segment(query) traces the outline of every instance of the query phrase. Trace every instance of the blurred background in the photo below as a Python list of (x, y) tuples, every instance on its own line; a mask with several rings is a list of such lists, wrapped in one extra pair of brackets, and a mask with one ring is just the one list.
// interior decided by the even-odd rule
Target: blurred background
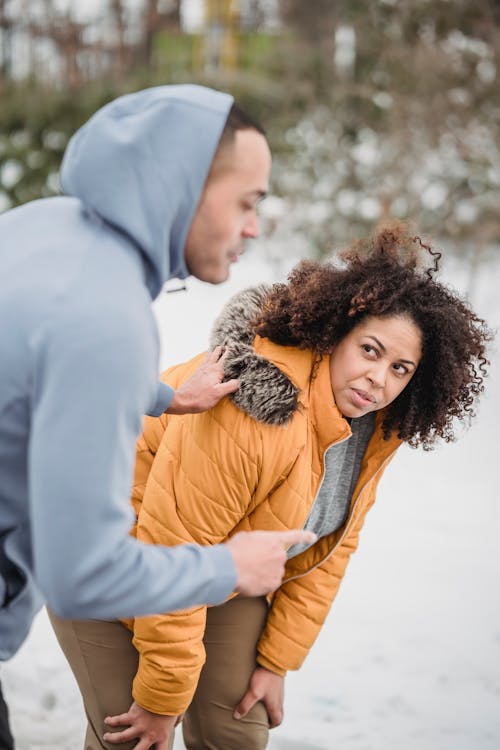
[[(188, 294), (163, 295), (154, 303), (163, 345), (162, 367), (205, 349), (210, 325), (229, 295), (252, 282), (280, 280), (299, 256), (326, 257), (388, 216), (408, 220), (445, 252), (442, 279), (460, 291), (495, 329), (500, 325), (500, 0), (91, 0), (0, 0), (0, 211), (59, 191), (58, 167), (69, 136), (101, 105), (118, 95), (154, 84), (196, 82), (228, 91), (266, 127), (274, 156), (271, 196), (262, 204), (262, 237), (234, 269), (230, 281), (216, 288), (188, 279)], [(271, 733), (270, 750), (497, 750), (500, 746), (500, 486), (498, 468), (500, 381), (497, 349), (493, 345), (491, 374), (476, 422), (456, 444), (428, 453), (403, 448), (387, 473), (334, 607), (304, 668), (288, 677), (284, 725)], [(19, 750), (75, 750), (82, 746), (85, 722), (77, 690), (42, 612), (25, 647), (2, 671)], [(184, 747), (178, 731), (176, 749)]]
[(500, 2), (496, 0), (310, 0), (0, 0), (0, 210), (58, 190), (57, 168), (69, 136), (98, 107), (118, 94), (161, 83), (193, 81), (229, 91), (266, 126), (275, 159), (273, 175), (273, 198), (264, 209), (267, 236), (274, 232), (273, 253), (292, 248), (300, 255), (323, 254), (354, 236), (365, 235), (381, 217), (390, 216), (413, 220), (421, 231), (448, 241), (451, 249), (469, 262), (472, 289), (477, 265), (495, 248), (500, 236), (500, 90), (498, 72), (500, 57)]

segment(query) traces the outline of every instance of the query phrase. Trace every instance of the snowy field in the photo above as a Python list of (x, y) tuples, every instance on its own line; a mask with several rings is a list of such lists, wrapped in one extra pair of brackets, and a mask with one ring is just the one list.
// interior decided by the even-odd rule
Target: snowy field
[[(492, 370), (477, 422), (456, 445), (440, 447), (432, 454), (402, 448), (382, 481), (376, 505), (367, 518), (359, 549), (351, 561), (343, 586), (320, 637), (301, 671), (287, 676), (285, 724), (271, 733), (270, 750), (487, 750), (500, 749), (500, 500), (498, 472), (500, 436), (500, 394), (499, 355), (494, 353)], [(18, 750), (79, 750), (83, 745), (84, 717), (76, 688), (42, 611), (27, 642), (17, 656), (3, 668), (2, 679), (10, 705)], [(189, 292), (164, 295), (156, 305), (164, 347), (162, 367), (204, 349), (210, 325), (225, 300), (238, 289), (259, 280), (274, 280), (275, 271), (254, 255), (242, 260), (228, 283), (215, 288), (188, 281)], [(475, 287), (474, 307), (495, 327), (500, 328), (500, 262), (486, 266)], [(445, 277), (463, 289), (466, 275), (458, 268), (449, 268)], [(178, 731), (176, 750), (184, 747)]]

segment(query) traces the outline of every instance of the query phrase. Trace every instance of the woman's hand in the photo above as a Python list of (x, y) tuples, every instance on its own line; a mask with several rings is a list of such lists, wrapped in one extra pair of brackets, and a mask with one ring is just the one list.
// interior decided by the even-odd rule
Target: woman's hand
[(266, 708), (268, 714), (270, 725), (270, 729), (280, 725), (283, 719), (284, 677), (276, 674), (262, 667), (257, 667), (253, 673), (249, 684), (249, 688), (236, 708), (233, 716), (237, 719), (243, 718), (258, 701), (262, 701)]
[(111, 727), (122, 726), (128, 726), (125, 730), (114, 732), (106, 732), (103, 736), (104, 741), (112, 744), (116, 744), (136, 739), (139, 740), (134, 750), (148, 750), (154, 745), (156, 750), (168, 750), (168, 740), (171, 733), (182, 717), (156, 714), (144, 709), (134, 702), (127, 713), (105, 718), (105, 723)]

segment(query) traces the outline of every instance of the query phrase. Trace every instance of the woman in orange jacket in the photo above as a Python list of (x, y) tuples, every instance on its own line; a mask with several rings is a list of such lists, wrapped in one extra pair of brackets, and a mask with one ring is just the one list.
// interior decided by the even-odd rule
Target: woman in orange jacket
[[(288, 283), (248, 290), (231, 299), (216, 322), (211, 345), (226, 345), (225, 371), (228, 378), (239, 378), (240, 390), (204, 414), (147, 418), (138, 446), (133, 501), (137, 522), (132, 533), (145, 542), (172, 545), (188, 542), (216, 545), (238, 531), (304, 528), (316, 533), (317, 542), (290, 548), (284, 581), (270, 599), (237, 597), (220, 606), (135, 619), (125, 627), (120, 623), (65, 622), (53, 617), (54, 626), (79, 683), (89, 719), (86, 750), (116, 746), (163, 750), (171, 746), (174, 724), (183, 716), (184, 738), (188, 749), (255, 750), (266, 747), (269, 728), (281, 723), (285, 672), (299, 668), (318, 634), (336, 594), (383, 471), (402, 442), (429, 449), (437, 439), (452, 440), (454, 423), (470, 417), (484, 381), (486, 341), (492, 336), (486, 326), (457, 295), (434, 280), (439, 254), (397, 226), (381, 230), (370, 243), (354, 245), (343, 257), (344, 266), (304, 262), (291, 273)], [(200, 363), (201, 356), (167, 371), (163, 377), (176, 389)], [(427, 250), (433, 258), (432, 268), (420, 269), (417, 257)]]

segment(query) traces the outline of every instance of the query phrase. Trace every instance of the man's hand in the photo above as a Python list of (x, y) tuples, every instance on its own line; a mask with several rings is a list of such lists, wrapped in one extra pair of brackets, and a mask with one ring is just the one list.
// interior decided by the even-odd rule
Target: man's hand
[(253, 673), (247, 691), (236, 708), (233, 715), (235, 719), (243, 718), (258, 701), (263, 701), (267, 711), (271, 729), (281, 724), (283, 717), (284, 683), (284, 677), (276, 674), (262, 667), (257, 667)]
[(215, 406), (222, 398), (238, 389), (239, 381), (234, 379), (223, 383), (224, 369), (223, 365), (226, 354), (224, 347), (218, 346), (212, 352), (208, 353), (202, 363), (189, 379), (174, 392), (174, 397), (166, 412), (170, 414), (176, 414), (197, 413), (205, 411)]
[(171, 733), (181, 717), (155, 714), (142, 708), (133, 702), (128, 712), (120, 715), (105, 718), (105, 724), (111, 727), (128, 726), (125, 730), (114, 732), (106, 732), (103, 736), (104, 741), (113, 744), (117, 744), (137, 739), (135, 750), (147, 750), (154, 746), (156, 750), (168, 750), (168, 741)]
[(237, 571), (237, 578), (236, 591), (247, 596), (260, 596), (268, 593), (278, 588), (281, 583), (287, 558), (286, 549), (290, 546), (297, 543), (314, 543), (318, 537), (310, 531), (296, 530), (280, 532), (268, 531), (240, 532), (236, 534), (226, 543), (232, 554)]

